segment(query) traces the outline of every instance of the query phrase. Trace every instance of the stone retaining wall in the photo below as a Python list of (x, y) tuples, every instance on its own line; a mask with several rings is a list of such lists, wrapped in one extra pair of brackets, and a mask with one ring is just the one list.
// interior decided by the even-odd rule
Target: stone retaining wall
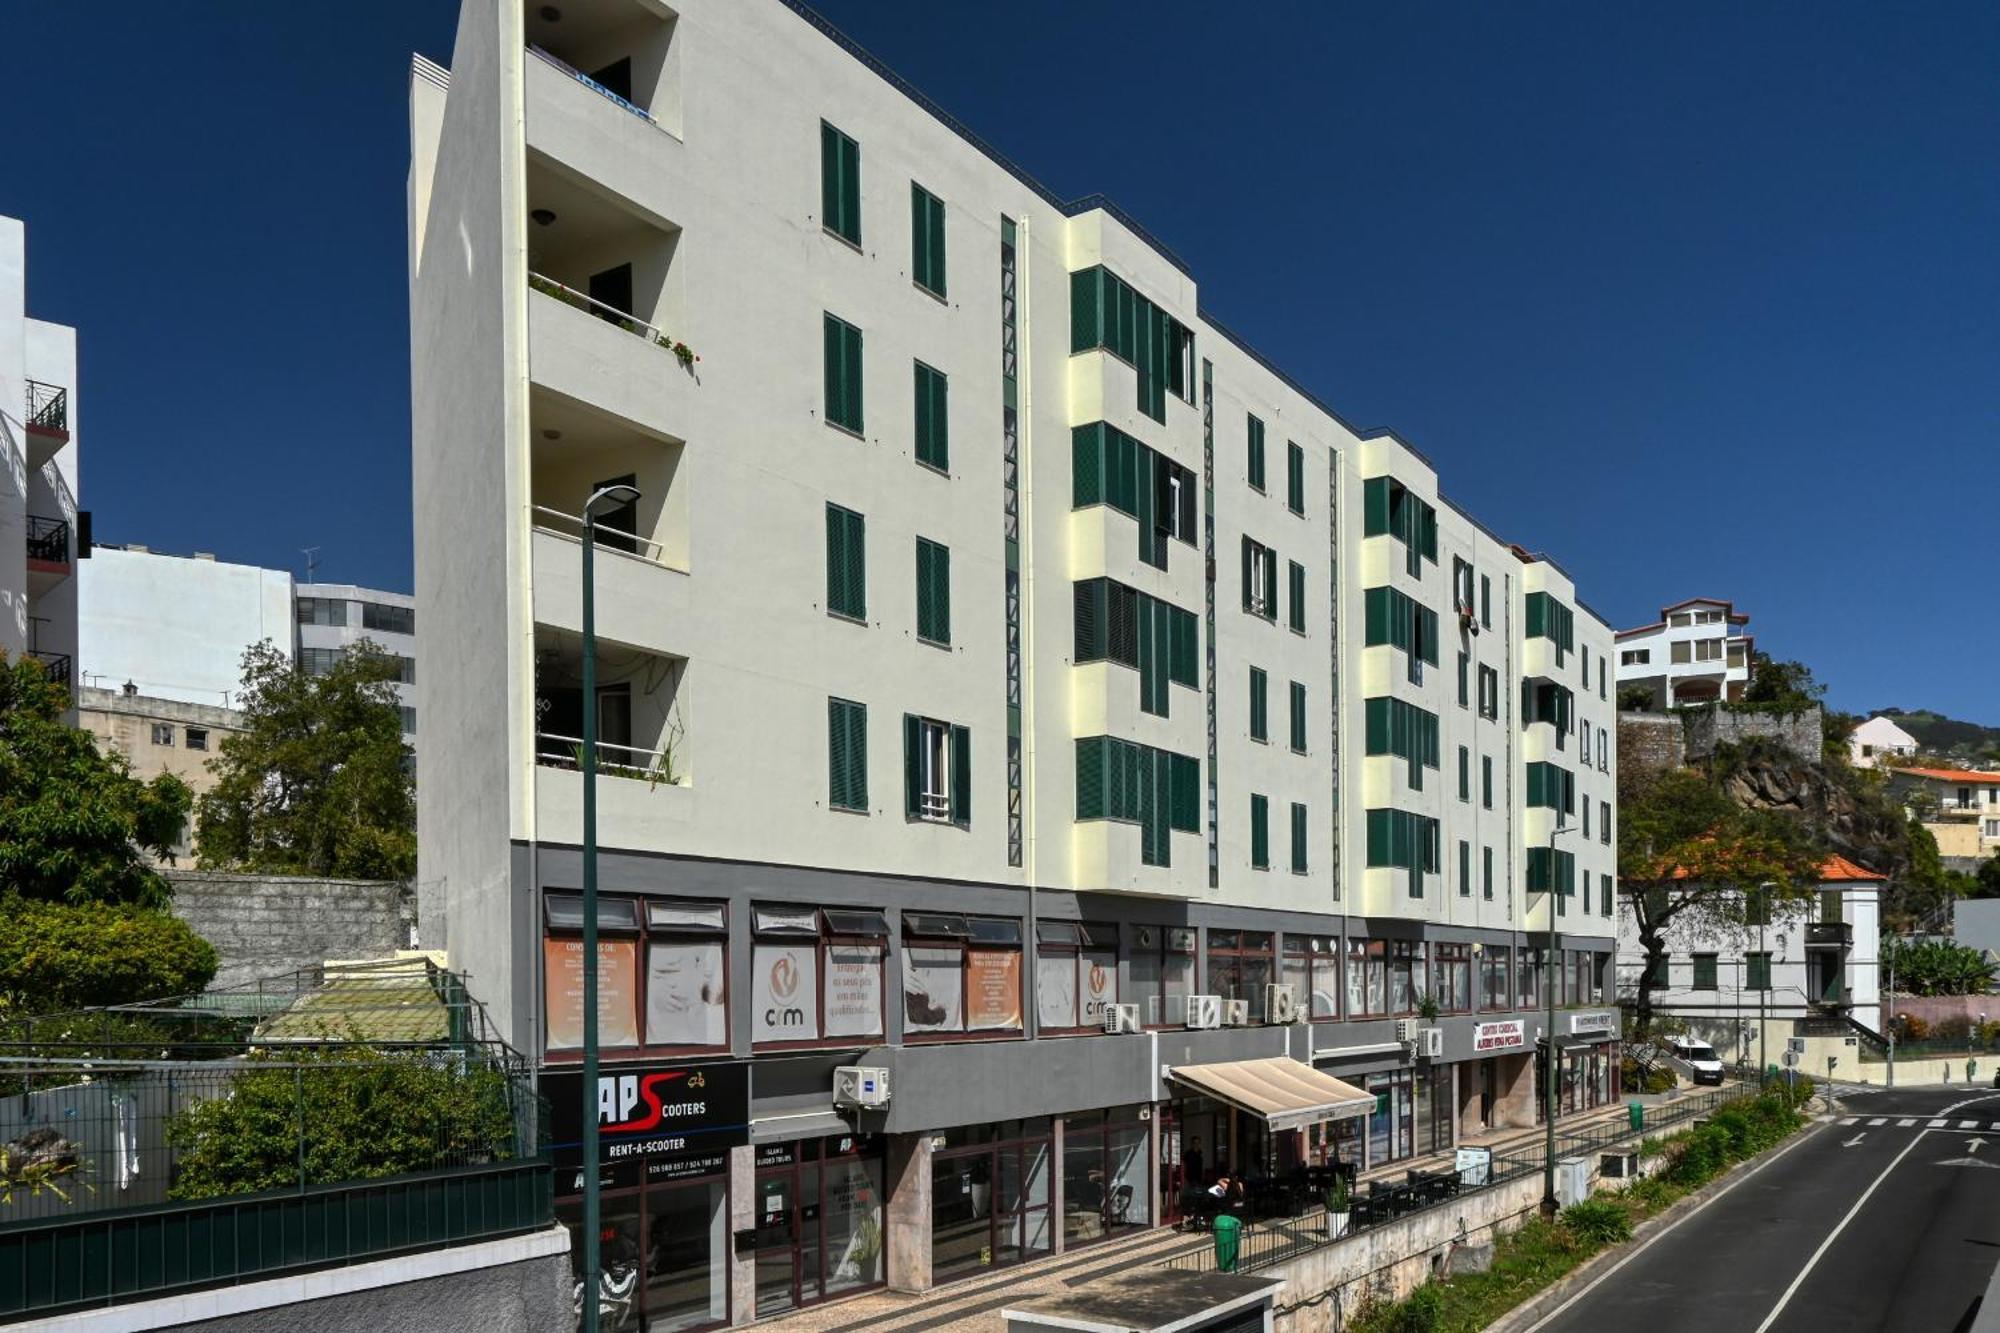
[(341, 880), (177, 869), (162, 871), (174, 887), (173, 912), (217, 948), (222, 964), (213, 985), (223, 987), (283, 974), (331, 959), (381, 958), (415, 945), (415, 901), (409, 885), (393, 881)]

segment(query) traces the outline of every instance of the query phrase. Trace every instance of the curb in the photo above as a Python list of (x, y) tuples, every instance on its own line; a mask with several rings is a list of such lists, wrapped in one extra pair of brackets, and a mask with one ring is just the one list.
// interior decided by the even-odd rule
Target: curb
[(1714, 1197), (1733, 1185), (1743, 1174), (1810, 1140), (1832, 1120), (1819, 1118), (1785, 1143), (1756, 1157), (1738, 1163), (1713, 1180), (1637, 1226), (1631, 1239), (1598, 1253), (1546, 1289), (1518, 1305), (1485, 1328), (1484, 1333), (1524, 1333), (1602, 1275), (1603, 1271), (1632, 1255), (1660, 1234), (1702, 1207)]

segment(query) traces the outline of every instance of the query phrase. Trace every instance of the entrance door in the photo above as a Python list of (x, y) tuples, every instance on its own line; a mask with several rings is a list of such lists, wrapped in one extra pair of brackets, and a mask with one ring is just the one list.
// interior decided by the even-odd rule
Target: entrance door
[(633, 275), (631, 263), (626, 263), (590, 276), (588, 280), (588, 297), (598, 306), (591, 312), (610, 322), (618, 323), (631, 315), (633, 306)]
[(759, 1173), (756, 1183), (757, 1200), (755, 1266), (756, 1314), (760, 1317), (796, 1308), (799, 1303), (798, 1272), (800, 1261), (798, 1198), (794, 1168), (784, 1167)]
[[(596, 519), (598, 530), (594, 539), (599, 546), (629, 553), (637, 553), (636, 535), (638, 524), (637, 502), (633, 501), (603, 511)], [(636, 477), (633, 473), (596, 482), (592, 488), (591, 495), (609, 486), (636, 487)]]
[(1497, 1097), (1497, 1061), (1489, 1059), (1480, 1061), (1480, 1123), (1483, 1129), (1491, 1129)]

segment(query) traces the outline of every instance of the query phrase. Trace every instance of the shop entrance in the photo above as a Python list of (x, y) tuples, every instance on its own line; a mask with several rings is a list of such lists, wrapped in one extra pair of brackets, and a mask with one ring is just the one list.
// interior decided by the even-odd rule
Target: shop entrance
[[(1050, 1252), (1051, 1143), (1046, 1120), (969, 1128), (946, 1135), (948, 1147), (934, 1151), (932, 1163), (932, 1276), (935, 1283), (1018, 1263)], [(1009, 1135), (984, 1142), (964, 1142), (988, 1133)]]
[(877, 1141), (851, 1136), (760, 1145), (755, 1180), (755, 1310), (760, 1318), (880, 1284), (884, 1281), (883, 1154)]

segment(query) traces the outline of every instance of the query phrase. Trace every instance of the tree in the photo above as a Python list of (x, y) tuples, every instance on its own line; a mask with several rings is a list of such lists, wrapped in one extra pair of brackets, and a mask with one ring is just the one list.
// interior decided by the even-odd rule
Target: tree
[(1892, 968), (1900, 994), (1928, 996), (1982, 995), (1989, 992), (2000, 965), (1988, 960), (1984, 950), (1943, 941), (1910, 942), (1891, 934), (1882, 938), (1884, 976)]
[(1637, 777), (1628, 785), (1621, 770), (1619, 870), (1635, 920), (1643, 958), (1636, 994), (1634, 1034), (1643, 1041), (1651, 1031), (1656, 972), (1667, 956), (1668, 929), (1677, 924), (1699, 931), (1754, 924), (1754, 905), (1802, 898), (1818, 886), (1817, 870), (1822, 859), (1799, 819), (1776, 811), (1739, 809), (1713, 777), (1685, 767)]
[(1743, 703), (1768, 705), (1782, 711), (1800, 711), (1820, 705), (1828, 688), (1816, 680), (1809, 666), (1796, 661), (1777, 661), (1760, 651), (1753, 655), (1751, 679), (1743, 695)]
[(37, 902), (11, 897), (0, 899), (0, 1014), (45, 1013), (150, 1000), (198, 992), (212, 980), (219, 966), (216, 950), (179, 918), (156, 909), (100, 903), (75, 905)]
[(146, 784), (134, 778), (122, 757), (100, 753), (91, 734), (64, 723), (68, 693), (50, 681), (40, 662), (25, 657), (10, 663), (0, 653), (0, 889), (32, 900), (76, 903), (109, 902), (164, 907), (172, 895), (164, 878), (145, 861), (143, 853), (166, 856), (183, 832), (190, 802), (189, 788), (179, 778), (165, 774)]
[(2000, 849), (1992, 856), (1980, 864), (1976, 876), (1976, 887), (1972, 896), (1983, 898), (2000, 898)]
[(210, 764), (219, 781), (198, 803), (198, 839), (202, 866), (350, 878), (408, 878), (415, 870), (414, 795), (394, 689), (395, 662), (367, 642), (349, 650), (328, 674), (315, 676), (301, 670), (267, 641), (245, 652), (243, 678), (244, 732), (224, 739), (220, 756)]

